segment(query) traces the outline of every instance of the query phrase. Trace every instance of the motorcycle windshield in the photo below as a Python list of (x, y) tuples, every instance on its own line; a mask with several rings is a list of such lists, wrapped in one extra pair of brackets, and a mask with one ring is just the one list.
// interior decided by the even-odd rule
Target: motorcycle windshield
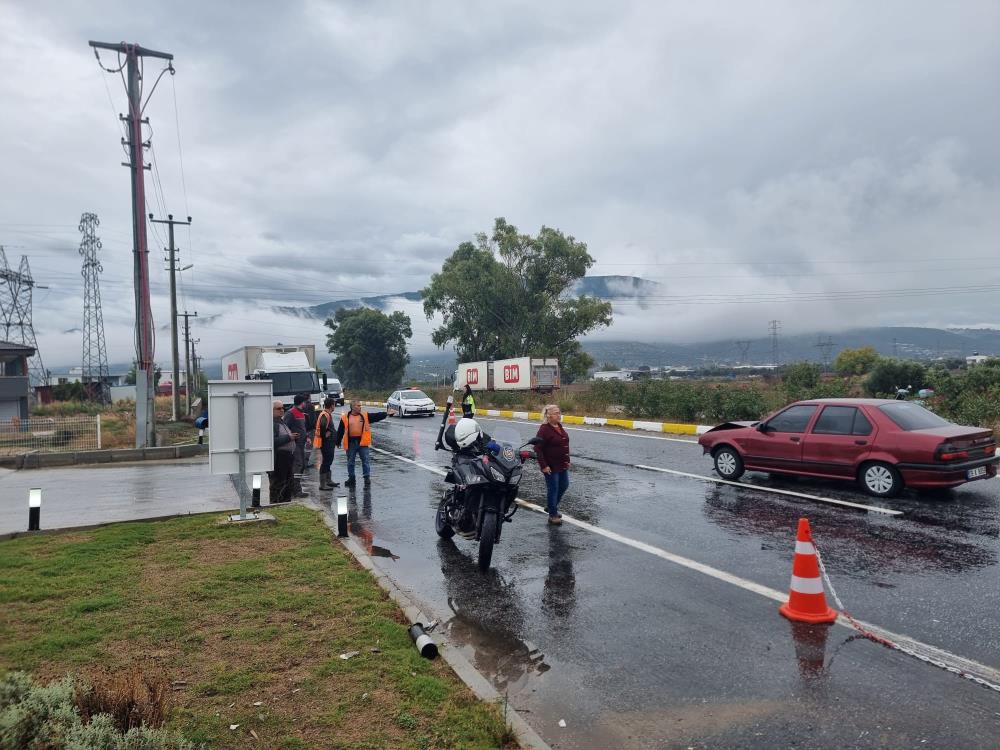
[(516, 449), (522, 444), (518, 431), (509, 425), (498, 425), (491, 434), (492, 439), (496, 442), (502, 445), (509, 445)]

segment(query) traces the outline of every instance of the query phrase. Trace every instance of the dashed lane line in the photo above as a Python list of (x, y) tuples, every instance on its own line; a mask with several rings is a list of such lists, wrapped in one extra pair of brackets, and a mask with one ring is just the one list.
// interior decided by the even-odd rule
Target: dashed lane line
[[(787, 594), (716, 568), (676, 554), (655, 546), (594, 525), (564, 514), (563, 522), (657, 557), (685, 568), (781, 603), (787, 602)], [(880, 636), (926, 654), (957, 669), (995, 683), (1000, 681), (1000, 670), (917, 640), (908, 636), (890, 631), (869, 622), (855, 620), (863, 627)], [(372, 448), (377, 452), (443, 476), (446, 471), (379, 448)], [(522, 507), (540, 513), (547, 512), (541, 506), (518, 498), (516, 502)], [(846, 617), (839, 615), (836, 623), (854, 632), (854, 627)]]
[(862, 510), (870, 512), (894, 516), (903, 515), (902, 511), (870, 505), (835, 499), (788, 490), (746, 484), (741, 482), (665, 468), (643, 465), (635, 465), (635, 468), (691, 478), (703, 481), (729, 485), (769, 493), (800, 498)]

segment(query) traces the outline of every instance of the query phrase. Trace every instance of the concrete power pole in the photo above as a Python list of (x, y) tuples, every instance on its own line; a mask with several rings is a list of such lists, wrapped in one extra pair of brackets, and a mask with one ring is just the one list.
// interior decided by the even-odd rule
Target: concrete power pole
[[(149, 122), (141, 116), (147, 102), (142, 102), (143, 84), (140, 63), (145, 57), (167, 60), (169, 65), (163, 70), (173, 73), (172, 54), (146, 49), (137, 44), (89, 41), (103, 70), (118, 75), (124, 67), (127, 73), (128, 115), (119, 117), (127, 123), (127, 137), (125, 141), (129, 150), (129, 162), (122, 165), (130, 168), (132, 194), (134, 274), (136, 321), (136, 448), (151, 447), (156, 445), (155, 419), (154, 331), (150, 298), (144, 183), (144, 173), (147, 168), (143, 154), (148, 145), (142, 138), (142, 125)], [(99, 53), (101, 49), (115, 52), (124, 62), (117, 68), (105, 68), (101, 62)]]
[[(169, 264), (171, 319), (172, 388), (172, 413), (171, 420), (176, 422), (179, 417), (180, 404), (179, 397), (179, 355), (177, 321), (176, 278), (177, 266), (176, 255), (177, 251), (174, 240), (174, 225), (191, 225), (191, 216), (185, 221), (174, 220), (171, 213), (166, 220), (155, 220), (151, 212), (148, 217), (152, 223), (168, 224), (169, 247), (165, 249), (169, 254), (167, 259)], [(190, 390), (190, 381), (186, 380), (186, 391)]]
[(190, 334), (190, 317), (197, 317), (197, 312), (189, 313), (185, 309), (184, 313), (178, 313), (176, 317), (184, 317), (185, 358), (186, 398), (186, 413), (189, 414), (191, 409), (191, 392), (192, 372), (191, 365), (193, 357), (193, 345)]

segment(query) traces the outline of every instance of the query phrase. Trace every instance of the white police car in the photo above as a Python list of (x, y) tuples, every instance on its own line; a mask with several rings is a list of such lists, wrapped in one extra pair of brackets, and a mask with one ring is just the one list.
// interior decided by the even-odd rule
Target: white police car
[(415, 389), (403, 389), (392, 393), (386, 403), (386, 411), (389, 416), (434, 416), (436, 409), (434, 402), (422, 391)]

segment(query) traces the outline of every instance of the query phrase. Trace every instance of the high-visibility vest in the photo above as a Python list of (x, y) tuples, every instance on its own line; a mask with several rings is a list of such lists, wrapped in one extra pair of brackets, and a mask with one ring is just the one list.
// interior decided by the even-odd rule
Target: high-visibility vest
[(469, 394), (464, 397), (462, 402), (463, 408), (463, 412), (468, 411), (474, 415), (476, 406), (474, 398), (472, 394)]
[[(313, 443), (313, 448), (322, 448), (324, 440), (324, 432), (328, 432), (332, 421), (332, 415), (324, 410), (317, 417)], [(322, 427), (324, 418), (325, 416), (327, 427)]]
[[(367, 447), (371, 445), (371, 434), (368, 413), (363, 411), (360, 414), (363, 422), (362, 433), (360, 437), (360, 447)], [(347, 451), (350, 437), (349, 434), (349, 424), (348, 417), (350, 412), (344, 412), (342, 416), (343, 433), (342, 448)]]

